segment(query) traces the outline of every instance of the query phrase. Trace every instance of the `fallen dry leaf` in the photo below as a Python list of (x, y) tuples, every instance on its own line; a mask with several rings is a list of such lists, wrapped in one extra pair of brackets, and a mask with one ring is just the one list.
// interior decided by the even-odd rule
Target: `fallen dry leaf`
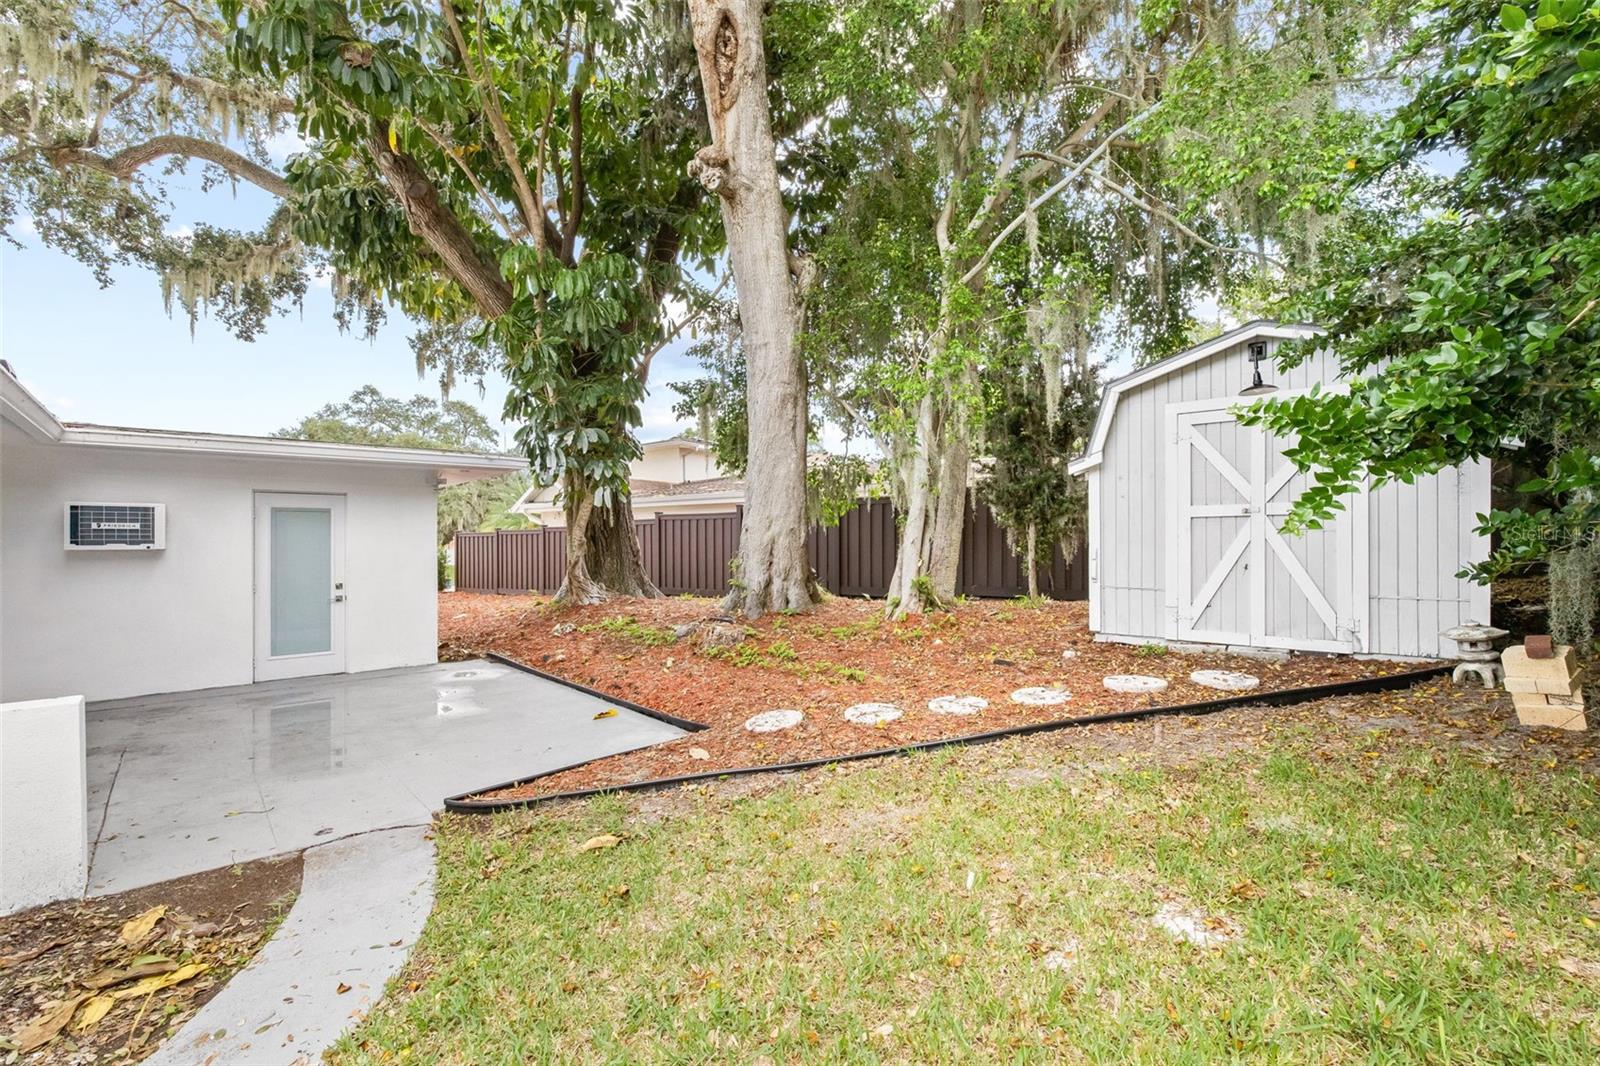
[(91, 975), (80, 982), (85, 987), (96, 990), (111, 987), (134, 979), (172, 972), (179, 967), (169, 959), (140, 963), (124, 968), (108, 968)]
[(74, 996), (42, 1012), (15, 1034), (13, 1040), (20, 1052), (26, 1054), (48, 1043), (56, 1037), (71, 1019), (78, 1005), (86, 997)]
[(57, 938), (42, 943), (13, 955), (0, 956), (0, 970), (35, 959), (48, 952), (67, 943), (65, 939)]
[(204, 921), (182, 913), (172, 912), (165, 916), (167, 923), (185, 934), (193, 936), (211, 936), (220, 930), (220, 924), (213, 921)]
[(114, 999), (130, 998), (149, 994), (189, 980), (208, 970), (210, 965), (190, 963), (164, 974), (148, 977), (130, 986), (118, 989), (110, 994)]
[(100, 995), (89, 999), (85, 1005), (75, 1025), (75, 1030), (84, 1031), (90, 1029), (103, 1019), (115, 1004), (115, 998), (110, 995)]
[(1571, 976), (1589, 980), (1600, 979), (1600, 963), (1572, 958), (1564, 957), (1558, 961), (1559, 968)]
[(353, 986), (340, 982), (336, 988), (336, 994), (342, 995), (349, 992)]
[(619, 712), (614, 708), (608, 708), (608, 709), (597, 713), (593, 715), (593, 720), (598, 720), (616, 717)]
[(577, 851), (582, 852), (613, 848), (621, 842), (621, 838), (612, 834), (602, 834), (590, 838), (580, 845)]
[(122, 927), (119, 936), (122, 942), (129, 945), (137, 944), (145, 939), (164, 915), (167, 909), (166, 905), (157, 905), (128, 920)]

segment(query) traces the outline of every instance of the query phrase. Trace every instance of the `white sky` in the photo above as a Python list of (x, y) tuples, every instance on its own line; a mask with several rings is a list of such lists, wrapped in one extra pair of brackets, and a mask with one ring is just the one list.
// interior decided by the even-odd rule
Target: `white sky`
[[(201, 319), (192, 338), (187, 320), (165, 314), (157, 277), (147, 269), (123, 268), (114, 272), (115, 284), (102, 290), (86, 267), (19, 232), (26, 250), (0, 246), (0, 356), (9, 361), (27, 387), (63, 420), (263, 435), (286, 427), (325, 404), (342, 400), (367, 383), (393, 396), (437, 395), (437, 381), (418, 379), (407, 340), (411, 327), (396, 310), (375, 341), (339, 333), (332, 319), (332, 297), (326, 287), (312, 287), (303, 313), (274, 318), (264, 335), (249, 344), (236, 339), (218, 323)], [(238, 226), (257, 226), (271, 210), (271, 198), (251, 186), (202, 192), (197, 167), (171, 182), (174, 232), (199, 221)], [(656, 357), (640, 436), (647, 441), (686, 428), (671, 416), (672, 394), (665, 383), (697, 376), (694, 364), (682, 357), (686, 342), (678, 341)], [(471, 386), (458, 386), (455, 397), (475, 404), (502, 430), (501, 412), (507, 386), (496, 374), (481, 398)]]

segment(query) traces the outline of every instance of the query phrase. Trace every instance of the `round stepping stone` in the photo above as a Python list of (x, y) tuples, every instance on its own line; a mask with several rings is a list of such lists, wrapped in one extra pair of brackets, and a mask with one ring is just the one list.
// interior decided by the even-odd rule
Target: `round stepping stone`
[(1063, 704), (1072, 698), (1067, 690), (1057, 687), (1025, 687), (1014, 691), (1011, 695), (1012, 701), (1019, 704), (1035, 706), (1046, 706)]
[(902, 717), (902, 711), (892, 703), (860, 703), (847, 708), (843, 713), (844, 719), (855, 724), (873, 726), (884, 724)]
[(1257, 688), (1261, 680), (1256, 676), (1241, 672), (1218, 670), (1200, 670), (1190, 673), (1190, 679), (1193, 683), (1206, 687), (1224, 691), (1242, 691)]
[(1168, 688), (1168, 681), (1162, 678), (1146, 675), (1111, 675), (1103, 679), (1104, 688), (1114, 692), (1129, 693), (1145, 693), (1158, 692)]
[(805, 718), (801, 711), (789, 709), (777, 709), (756, 714), (743, 723), (746, 730), (753, 733), (768, 733), (790, 728), (800, 723)]
[(975, 696), (947, 695), (929, 699), (927, 707), (934, 714), (964, 716), (974, 715), (986, 709), (989, 705), (987, 699)]

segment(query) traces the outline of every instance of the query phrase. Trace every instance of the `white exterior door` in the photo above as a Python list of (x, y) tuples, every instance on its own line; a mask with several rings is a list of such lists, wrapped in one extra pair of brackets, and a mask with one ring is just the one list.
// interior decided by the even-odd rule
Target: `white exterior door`
[(255, 677), (256, 681), (345, 672), (345, 497), (336, 495), (259, 492), (255, 494)]
[(1347, 652), (1360, 650), (1366, 581), (1365, 493), (1347, 498), (1345, 511), (1324, 528), (1289, 537), (1279, 531), (1284, 517), (1311, 480), (1282, 455), (1283, 441), (1259, 429), (1240, 425), (1217, 400), (1210, 409), (1188, 410), (1188, 403), (1169, 411), (1172, 444), (1169, 512), (1176, 526), (1175, 555), (1168, 575), (1176, 595), (1173, 635), (1176, 639), (1314, 651)]

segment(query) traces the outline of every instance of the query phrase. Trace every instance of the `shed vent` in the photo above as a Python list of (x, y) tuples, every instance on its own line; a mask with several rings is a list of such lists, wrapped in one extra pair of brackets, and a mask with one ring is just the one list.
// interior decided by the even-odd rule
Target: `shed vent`
[(166, 506), (161, 504), (101, 503), (77, 502), (67, 504), (65, 512), (65, 546), (67, 550), (157, 550), (165, 548)]

